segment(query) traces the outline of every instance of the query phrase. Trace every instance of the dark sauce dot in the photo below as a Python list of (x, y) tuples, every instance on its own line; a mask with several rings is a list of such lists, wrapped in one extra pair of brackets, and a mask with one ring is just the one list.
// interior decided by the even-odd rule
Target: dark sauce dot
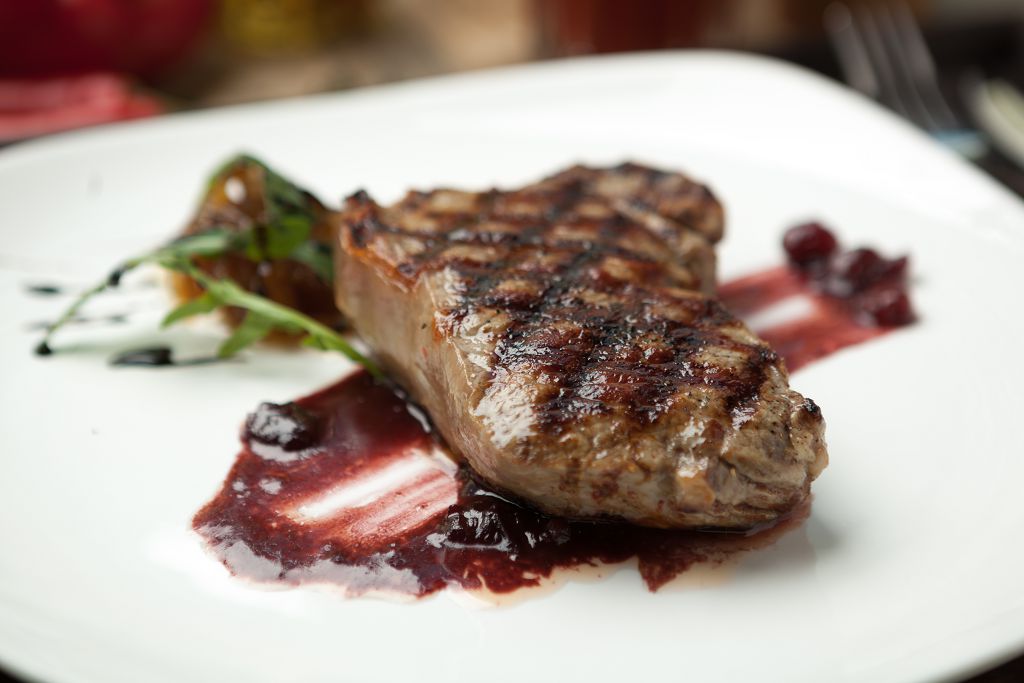
[(115, 366), (150, 368), (174, 366), (178, 367), (205, 365), (222, 362), (226, 360), (216, 356), (191, 358), (182, 360), (174, 358), (171, 347), (161, 346), (129, 350), (116, 355), (110, 360), (110, 365)]
[(107, 280), (107, 286), (113, 288), (118, 287), (122, 278), (127, 270), (127, 267), (122, 266), (109, 273)]
[[(65, 322), (64, 324), (125, 324), (128, 320), (128, 314), (112, 314), (112, 315), (92, 317), (81, 316), (77, 316)], [(56, 324), (52, 321), (37, 321), (26, 325), (27, 329), (32, 330), (48, 330)]]
[(129, 350), (116, 355), (109, 361), (112, 366), (130, 366), (157, 367), (170, 366), (175, 364), (172, 351), (169, 347), (161, 346)]
[(25, 291), (31, 294), (41, 296), (56, 296), (64, 293), (64, 290), (60, 286), (52, 284), (35, 284), (31, 285), (26, 285)]

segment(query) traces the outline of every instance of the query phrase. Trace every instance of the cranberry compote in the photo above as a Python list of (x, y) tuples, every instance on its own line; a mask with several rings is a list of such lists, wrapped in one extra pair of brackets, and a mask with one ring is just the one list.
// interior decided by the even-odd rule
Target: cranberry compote
[[(782, 242), (789, 267), (776, 267), (722, 284), (719, 289), (719, 297), (732, 312), (751, 321), (755, 331), (783, 357), (791, 371), (844, 348), (870, 340), (916, 320), (908, 290), (908, 257), (886, 258), (870, 247), (843, 251), (834, 234), (818, 221), (795, 226), (786, 232)], [(809, 309), (798, 317), (781, 322), (765, 323), (765, 314), (794, 300), (802, 300)]]
[(794, 226), (785, 233), (783, 244), (791, 267), (804, 278), (815, 291), (842, 302), (863, 323), (890, 327), (910, 324), (915, 318), (906, 290), (907, 284), (908, 256), (888, 260), (871, 248), (859, 248), (843, 251), (833, 233), (818, 222)]

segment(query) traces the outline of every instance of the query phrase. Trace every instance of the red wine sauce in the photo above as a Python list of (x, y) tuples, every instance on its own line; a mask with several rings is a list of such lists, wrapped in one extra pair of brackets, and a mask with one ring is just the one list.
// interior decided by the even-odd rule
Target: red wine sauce
[(300, 584), (309, 582), (338, 584), (347, 594), (384, 593), (424, 596), (449, 586), (503, 593), (538, 583), (558, 568), (622, 562), (636, 556), (644, 583), (654, 591), (697, 562), (720, 561), (736, 552), (761, 547), (807, 516), (804, 507), (773, 528), (741, 533), (655, 530), (615, 522), (582, 522), (547, 516), (503, 497), (480, 484), (443, 455), (428, 431), (394, 392), (361, 371), (316, 394), (285, 405), (263, 404), (249, 419), (243, 434), (243, 448), (218, 495), (195, 516), (194, 526), (233, 573), (256, 580)]
[(789, 268), (782, 266), (753, 274), (722, 284), (719, 288), (719, 297), (728, 309), (742, 318), (758, 313), (796, 297), (803, 298), (811, 312), (789, 321), (754, 329), (758, 335), (770, 344), (785, 360), (791, 372), (844, 348), (865, 342), (890, 332), (895, 327), (862, 324), (841, 301), (820, 294), (809, 288), (800, 275)]
[[(193, 525), (232, 572), (252, 579), (299, 584), (310, 582), (335, 584), (351, 595), (380, 592), (421, 597), (449, 586), (503, 593), (536, 584), (559, 568), (618, 563), (637, 557), (640, 576), (653, 592), (696, 563), (721, 561), (734, 553), (764, 546), (807, 517), (807, 505), (771, 528), (741, 533), (655, 530), (614, 522), (586, 522), (546, 516), (488, 489), (447, 458), (426, 427), (399, 396), (360, 372), (320, 392), (284, 405), (262, 404), (248, 419), (242, 436), (243, 448), (218, 495), (196, 515)], [(805, 310), (798, 318), (754, 328), (795, 370), (840, 349), (867, 341), (914, 319), (905, 288), (906, 258), (889, 261), (866, 249), (840, 253), (834, 236), (819, 224), (807, 224), (787, 232), (786, 248), (792, 266), (767, 270), (721, 285), (720, 298), (737, 315), (748, 319), (795, 298), (802, 298)]]

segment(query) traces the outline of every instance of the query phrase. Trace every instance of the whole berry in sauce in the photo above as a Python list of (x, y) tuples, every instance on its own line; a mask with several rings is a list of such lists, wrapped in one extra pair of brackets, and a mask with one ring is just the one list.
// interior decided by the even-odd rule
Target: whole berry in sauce
[(887, 287), (866, 293), (859, 302), (861, 310), (873, 323), (882, 326), (897, 326), (906, 325), (914, 321), (915, 317), (907, 294), (903, 289)]
[(479, 496), (468, 499), (466, 505), (456, 508), (450, 508), (442, 526), (445, 548), (485, 548), (495, 550), (516, 552), (516, 540), (508, 530), (515, 527), (514, 512), (509, 504), (496, 498)]
[(886, 263), (874, 250), (867, 248), (861, 248), (841, 253), (832, 260), (829, 265), (825, 286), (826, 291), (833, 296), (846, 297), (857, 292), (863, 291), (879, 279), (884, 270)]
[(314, 414), (295, 403), (276, 404), (265, 402), (260, 404), (256, 410), (247, 417), (243, 436), (248, 440), (281, 448), (286, 451), (298, 451), (312, 446), (319, 436), (319, 420)]
[(805, 268), (814, 264), (824, 262), (837, 250), (838, 243), (834, 235), (819, 222), (809, 222), (791, 228), (784, 234), (783, 246), (791, 263), (801, 268)]
[(880, 271), (878, 278), (879, 282), (902, 283), (905, 281), (909, 263), (909, 256), (903, 256), (895, 259), (886, 259)]
[(839, 306), (861, 325), (884, 327), (894, 327), (910, 324), (916, 320), (907, 289), (909, 257), (887, 259), (871, 248), (859, 248), (846, 251), (840, 250), (835, 236), (818, 222), (809, 222), (789, 229), (784, 235), (783, 244), (792, 270), (796, 272), (811, 292), (824, 296), (834, 304)]

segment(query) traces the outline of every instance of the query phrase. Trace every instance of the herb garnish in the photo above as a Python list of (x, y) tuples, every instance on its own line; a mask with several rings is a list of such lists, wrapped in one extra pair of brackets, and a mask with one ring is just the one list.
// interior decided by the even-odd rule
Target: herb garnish
[(190, 277), (204, 290), (202, 294), (179, 305), (164, 318), (161, 326), (165, 327), (187, 318), (229, 306), (246, 310), (245, 318), (219, 348), (218, 356), (226, 359), (276, 330), (304, 335), (303, 344), (315, 348), (338, 351), (380, 379), (383, 375), (379, 368), (333, 329), (298, 311), (246, 290), (232, 279), (213, 277), (196, 265), (194, 258), (218, 258), (229, 254), (242, 255), (256, 262), (287, 259), (305, 264), (327, 284), (332, 280), (333, 266), (329, 247), (312, 239), (311, 235), (317, 216), (313, 197), (251, 156), (242, 155), (225, 164), (210, 181), (210, 188), (241, 166), (256, 166), (262, 174), (264, 220), (242, 231), (218, 227), (179, 237), (149, 253), (125, 261), (101, 282), (82, 293), (48, 330), (35, 352), (41, 355), (52, 354), (51, 343), (56, 333), (75, 318), (83, 306), (94, 297), (118, 285), (125, 274), (144, 264), (153, 264)]
[(237, 232), (238, 241), (230, 245), (228, 251), (237, 252), (256, 262), (287, 259), (305, 264), (328, 284), (333, 278), (333, 268), (329, 247), (312, 239), (313, 228), (317, 221), (317, 203), (313, 196), (276, 172), (260, 160), (248, 155), (239, 155), (223, 165), (213, 176), (208, 185), (208, 191), (213, 191), (217, 184), (235, 172), (255, 169), (261, 176), (262, 201), (266, 220), (258, 223), (250, 230)]
[(161, 324), (165, 327), (193, 315), (210, 312), (220, 307), (231, 306), (247, 310), (245, 318), (218, 350), (219, 357), (229, 357), (275, 330), (305, 334), (303, 344), (309, 347), (340, 352), (351, 360), (362, 365), (376, 378), (383, 378), (383, 374), (376, 364), (356, 350), (351, 344), (335, 331), (301, 312), (245, 290), (232, 280), (225, 278), (212, 278), (189, 261), (184, 259), (177, 262), (164, 264), (168, 268), (185, 274), (197, 281), (206, 292), (199, 297), (183, 303), (167, 315)]

